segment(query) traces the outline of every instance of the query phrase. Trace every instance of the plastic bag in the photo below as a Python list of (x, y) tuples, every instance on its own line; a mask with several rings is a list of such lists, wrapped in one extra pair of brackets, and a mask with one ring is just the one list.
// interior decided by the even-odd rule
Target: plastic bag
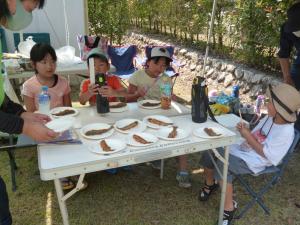
[(58, 66), (67, 66), (81, 62), (80, 58), (75, 56), (75, 48), (71, 46), (65, 46), (56, 50), (57, 59)]
[(27, 37), (25, 41), (21, 41), (18, 45), (18, 49), (21, 54), (28, 58), (30, 58), (30, 52), (32, 48), (32, 47), (37, 43), (33, 41), (33, 37), (32, 36), (28, 36), (30, 37)]

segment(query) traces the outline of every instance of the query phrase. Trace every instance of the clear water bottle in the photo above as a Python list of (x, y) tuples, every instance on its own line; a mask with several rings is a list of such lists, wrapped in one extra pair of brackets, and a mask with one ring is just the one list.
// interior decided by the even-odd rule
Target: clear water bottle
[(38, 110), (40, 113), (48, 115), (50, 111), (50, 96), (48, 92), (48, 87), (46, 86), (42, 86), (40, 96), (39, 94), (38, 104), (39, 102), (38, 109)]
[(264, 95), (258, 95), (255, 103), (255, 112), (258, 114), (260, 114), (261, 110), (261, 106), (263, 105), (264, 101)]

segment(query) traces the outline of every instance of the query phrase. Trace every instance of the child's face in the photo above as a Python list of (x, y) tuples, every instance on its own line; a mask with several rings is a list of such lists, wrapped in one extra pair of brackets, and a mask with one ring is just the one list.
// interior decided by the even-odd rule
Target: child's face
[(164, 58), (160, 58), (158, 62), (156, 64), (154, 60), (150, 60), (147, 64), (148, 64), (148, 70), (152, 75), (156, 77), (158, 76), (166, 70), (167, 66), (166, 59)]
[(38, 62), (33, 65), (34, 67), (37, 71), (40, 76), (47, 77), (52, 77), (55, 72), (56, 68), (56, 63), (53, 59), (49, 53), (42, 59), (42, 60)]
[(98, 58), (94, 58), (94, 65), (95, 73), (104, 73), (104, 74), (108, 72), (109, 68), (109, 64), (106, 64), (108, 63)]
[(276, 110), (272, 102), (272, 100), (267, 103), (266, 104), (268, 111), (268, 115), (271, 117), (275, 117), (276, 115)]

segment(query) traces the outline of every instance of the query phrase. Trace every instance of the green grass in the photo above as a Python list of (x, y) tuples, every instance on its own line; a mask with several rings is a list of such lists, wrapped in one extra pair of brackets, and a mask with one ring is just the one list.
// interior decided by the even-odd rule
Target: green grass
[[(219, 194), (214, 194), (208, 202), (202, 203), (197, 200), (198, 190), (203, 182), (203, 174), (192, 174), (193, 185), (192, 189), (182, 189), (178, 187), (175, 179), (176, 169), (176, 159), (168, 159), (166, 163), (164, 180), (160, 180), (158, 174), (150, 167), (143, 164), (135, 166), (132, 172), (121, 171), (116, 175), (110, 175), (103, 172), (98, 172), (87, 175), (86, 179), (89, 185), (87, 189), (78, 193), (67, 201), (71, 225), (181, 225), (206, 225), (215, 224), (218, 215), (219, 199)], [(27, 148), (16, 151), (16, 160), (19, 167), (17, 174), (18, 190), (14, 194), (11, 190), (11, 184), (8, 157), (4, 151), (0, 153), (0, 172), (7, 184), (9, 194), (11, 210), (15, 225), (58, 225), (62, 223), (53, 182), (45, 182), (40, 180), (38, 168), (37, 155), (34, 149)], [(261, 209), (256, 206), (242, 219), (234, 223), (238, 225), (248, 225), (252, 224), (263, 225), (271, 225), (300, 224), (300, 209), (296, 207), (295, 203), (300, 203), (300, 171), (298, 164), (300, 157), (300, 150), (294, 156), (280, 183), (264, 196), (265, 202), (271, 209), (271, 216), (266, 216)], [(248, 199), (240, 185), (236, 185), (236, 198), (241, 206)], [(189, 156), (191, 171), (198, 169), (199, 154)], [(266, 177), (251, 179), (251, 184), (260, 185)]]

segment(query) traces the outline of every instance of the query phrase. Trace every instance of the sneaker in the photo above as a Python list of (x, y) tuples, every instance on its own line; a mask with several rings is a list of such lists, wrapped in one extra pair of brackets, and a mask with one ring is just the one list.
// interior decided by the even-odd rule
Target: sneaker
[(179, 185), (179, 187), (186, 188), (190, 188), (191, 186), (191, 182), (190, 178), (189, 173), (184, 171), (179, 171), (181, 172), (178, 172), (176, 176), (176, 180), (178, 181)]
[(118, 170), (117, 168), (111, 168), (113, 169), (108, 169), (104, 171), (108, 173), (111, 174), (117, 174)]

